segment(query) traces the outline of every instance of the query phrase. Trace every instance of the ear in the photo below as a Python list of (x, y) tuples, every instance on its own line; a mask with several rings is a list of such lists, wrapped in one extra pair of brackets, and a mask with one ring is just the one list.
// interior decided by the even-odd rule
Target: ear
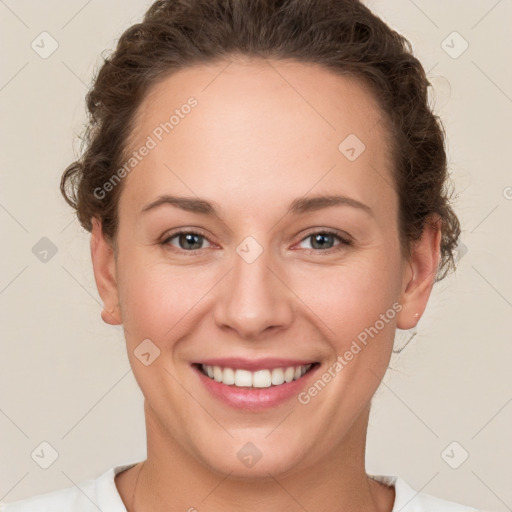
[(100, 316), (104, 322), (111, 325), (120, 325), (122, 322), (119, 305), (119, 298), (116, 277), (116, 265), (114, 249), (110, 243), (106, 240), (102, 230), (102, 226), (100, 220), (94, 217), (92, 221), (91, 241), (90, 242), (91, 256), (96, 284), (99, 294), (104, 304), (104, 308)]
[(436, 215), (434, 219), (428, 219), (426, 223), (420, 240), (412, 244), (410, 258), (405, 262), (402, 283), (402, 290), (399, 303), (403, 306), (397, 316), (397, 328), (405, 330), (410, 329), (417, 324), (425, 309), (433, 287), (440, 259), (441, 227), (441, 219)]

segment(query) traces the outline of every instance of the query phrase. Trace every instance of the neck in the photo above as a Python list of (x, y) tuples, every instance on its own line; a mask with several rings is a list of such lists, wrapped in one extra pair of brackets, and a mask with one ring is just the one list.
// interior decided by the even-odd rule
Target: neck
[(148, 446), (148, 459), (116, 477), (116, 484), (126, 506), (128, 512), (160, 512), (172, 510), (221, 512), (235, 508), (250, 512), (265, 510), (270, 512), (286, 510), (292, 512), (307, 511), (324, 512), (341, 511), (390, 512), (393, 508), (394, 490), (367, 478), (364, 465), (366, 436), (369, 408), (355, 421), (347, 435), (326, 456), (318, 458), (305, 465), (299, 464), (291, 471), (269, 473), (257, 478), (250, 478), (216, 472), (189, 453), (166, 432), (159, 421), (145, 405)]

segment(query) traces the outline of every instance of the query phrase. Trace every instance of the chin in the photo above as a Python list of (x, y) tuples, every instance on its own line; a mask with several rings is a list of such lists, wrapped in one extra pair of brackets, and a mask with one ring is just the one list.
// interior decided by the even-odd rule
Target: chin
[[(237, 441), (231, 439), (225, 443), (211, 441), (216, 444), (213, 449), (209, 446), (202, 449), (198, 447), (198, 456), (203, 465), (207, 468), (224, 476), (229, 474), (230, 478), (245, 480), (264, 479), (290, 474), (300, 470), (300, 461), (305, 454), (303, 453), (304, 447), (303, 442), (296, 446), (283, 446), (282, 442), (277, 443), (264, 440), (259, 441), (261, 434), (253, 436), (247, 435), (243, 436), (244, 441)], [(251, 437), (255, 441), (250, 441)]]

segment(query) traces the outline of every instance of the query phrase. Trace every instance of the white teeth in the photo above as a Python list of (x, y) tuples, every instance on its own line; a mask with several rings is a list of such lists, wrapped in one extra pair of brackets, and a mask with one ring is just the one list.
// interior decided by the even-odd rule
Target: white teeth
[(233, 385), (235, 382), (235, 373), (233, 369), (229, 368), (225, 368), (223, 371), (223, 375), (222, 379), (223, 383), (229, 385)]
[(285, 382), (285, 376), (284, 372), (282, 368), (276, 368), (272, 370), (271, 377), (271, 383), (274, 385), (279, 385)]
[(221, 368), (217, 366), (214, 366), (213, 371), (213, 376), (214, 380), (218, 382), (222, 382), (223, 378), (223, 372)]
[(218, 382), (228, 385), (234, 385), (238, 387), (244, 387), (267, 388), (273, 385), (275, 386), (290, 382), (298, 379), (306, 373), (312, 366), (312, 364), (298, 366), (292, 366), (284, 368), (264, 369), (253, 372), (241, 369), (223, 368), (216, 366), (201, 365), (202, 371), (209, 377)]
[(294, 380), (295, 369), (292, 365), (292, 367), (287, 367), (285, 371), (284, 372), (284, 379), (286, 383), (290, 382)]
[[(237, 386), (241, 387), (246, 386), (252, 386), (252, 373), (249, 371), (243, 370), (238, 368), (235, 372), (235, 380), (234, 384)], [(218, 368), (220, 371), (220, 367), (215, 367), (213, 368)]]

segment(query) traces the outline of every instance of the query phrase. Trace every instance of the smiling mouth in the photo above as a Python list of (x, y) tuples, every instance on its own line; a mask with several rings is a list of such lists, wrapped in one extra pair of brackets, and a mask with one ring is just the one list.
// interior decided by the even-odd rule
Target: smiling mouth
[(292, 366), (269, 369), (263, 369), (255, 371), (225, 367), (205, 365), (206, 364), (193, 364), (197, 369), (206, 376), (217, 382), (230, 386), (248, 389), (257, 389), (279, 386), (298, 380), (320, 364), (317, 362), (306, 365)]

